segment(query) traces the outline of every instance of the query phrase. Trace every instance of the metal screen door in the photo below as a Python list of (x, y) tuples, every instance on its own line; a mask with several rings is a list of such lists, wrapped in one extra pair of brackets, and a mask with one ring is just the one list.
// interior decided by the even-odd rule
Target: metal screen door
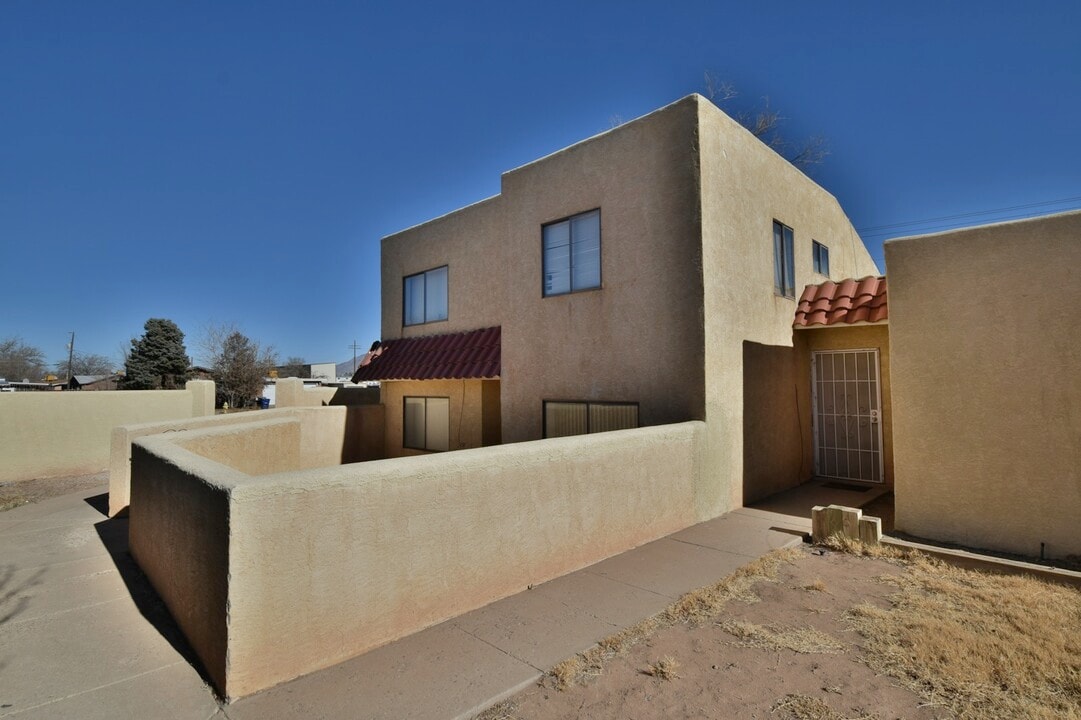
[(812, 353), (812, 394), (816, 476), (877, 483), (883, 482), (880, 382), (878, 350), (825, 351)]

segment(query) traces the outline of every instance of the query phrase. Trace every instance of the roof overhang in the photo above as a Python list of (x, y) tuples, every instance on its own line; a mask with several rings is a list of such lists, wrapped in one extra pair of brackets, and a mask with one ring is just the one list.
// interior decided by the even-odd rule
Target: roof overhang
[(869, 276), (859, 279), (847, 279), (837, 282), (829, 281), (816, 285), (806, 286), (799, 300), (793, 323), (794, 329), (806, 329), (848, 327), (867, 325), (888, 325), (887, 281), (884, 276)]
[(371, 381), (433, 380), (446, 379), (494, 379), (501, 375), (501, 327), (496, 326), (465, 332), (388, 340), (382, 343), (382, 352), (356, 371), (352, 378), (352, 382)]

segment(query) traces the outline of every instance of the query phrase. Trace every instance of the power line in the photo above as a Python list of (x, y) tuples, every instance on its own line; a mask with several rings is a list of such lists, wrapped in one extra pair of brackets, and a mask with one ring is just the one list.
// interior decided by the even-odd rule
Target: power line
[(960, 219), (1033, 208), (1081, 201), (1081, 195), (1057, 200), (1052, 200), (971, 212), (909, 221), (891, 224), (857, 228), (857, 233), (882, 234), (882, 231), (931, 223)]
[[(919, 229), (917, 233), (921, 235), (930, 234), (941, 231), (956, 229), (963, 229), (967, 227), (964, 223), (947, 223)], [(996, 217), (991, 219), (994, 222), (1000, 222), (1018, 219), (1027, 219), (1035, 216), (1030, 212), (1021, 212), (1015, 214)], [(872, 233), (859, 236), (864, 240), (872, 238), (885, 237), (897, 234), (891, 231), (884, 231), (886, 232)], [(1076, 209), (1078, 208), (1066, 208), (1063, 210)]]

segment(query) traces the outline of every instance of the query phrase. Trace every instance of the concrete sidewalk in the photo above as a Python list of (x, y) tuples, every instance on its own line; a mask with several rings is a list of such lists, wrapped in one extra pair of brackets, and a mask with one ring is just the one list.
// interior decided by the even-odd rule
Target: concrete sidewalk
[(467, 718), (536, 681), (546, 669), (603, 638), (662, 609), (685, 592), (713, 582), (772, 549), (796, 543), (810, 528), (809, 520), (758, 509), (740, 509), (497, 602), (335, 666), (226, 705), (221, 706), (200, 675), (190, 649), (127, 552), (127, 519), (109, 519), (103, 514), (108, 498), (101, 491), (68, 495), (0, 513), (0, 718), (161, 718), (246, 720), (284, 718)]

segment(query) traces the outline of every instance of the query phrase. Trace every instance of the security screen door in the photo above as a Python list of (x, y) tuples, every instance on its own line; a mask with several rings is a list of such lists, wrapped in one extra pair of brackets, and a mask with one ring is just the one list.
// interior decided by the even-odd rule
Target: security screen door
[(877, 483), (883, 482), (880, 382), (878, 350), (870, 349), (812, 353), (812, 394), (816, 476)]

